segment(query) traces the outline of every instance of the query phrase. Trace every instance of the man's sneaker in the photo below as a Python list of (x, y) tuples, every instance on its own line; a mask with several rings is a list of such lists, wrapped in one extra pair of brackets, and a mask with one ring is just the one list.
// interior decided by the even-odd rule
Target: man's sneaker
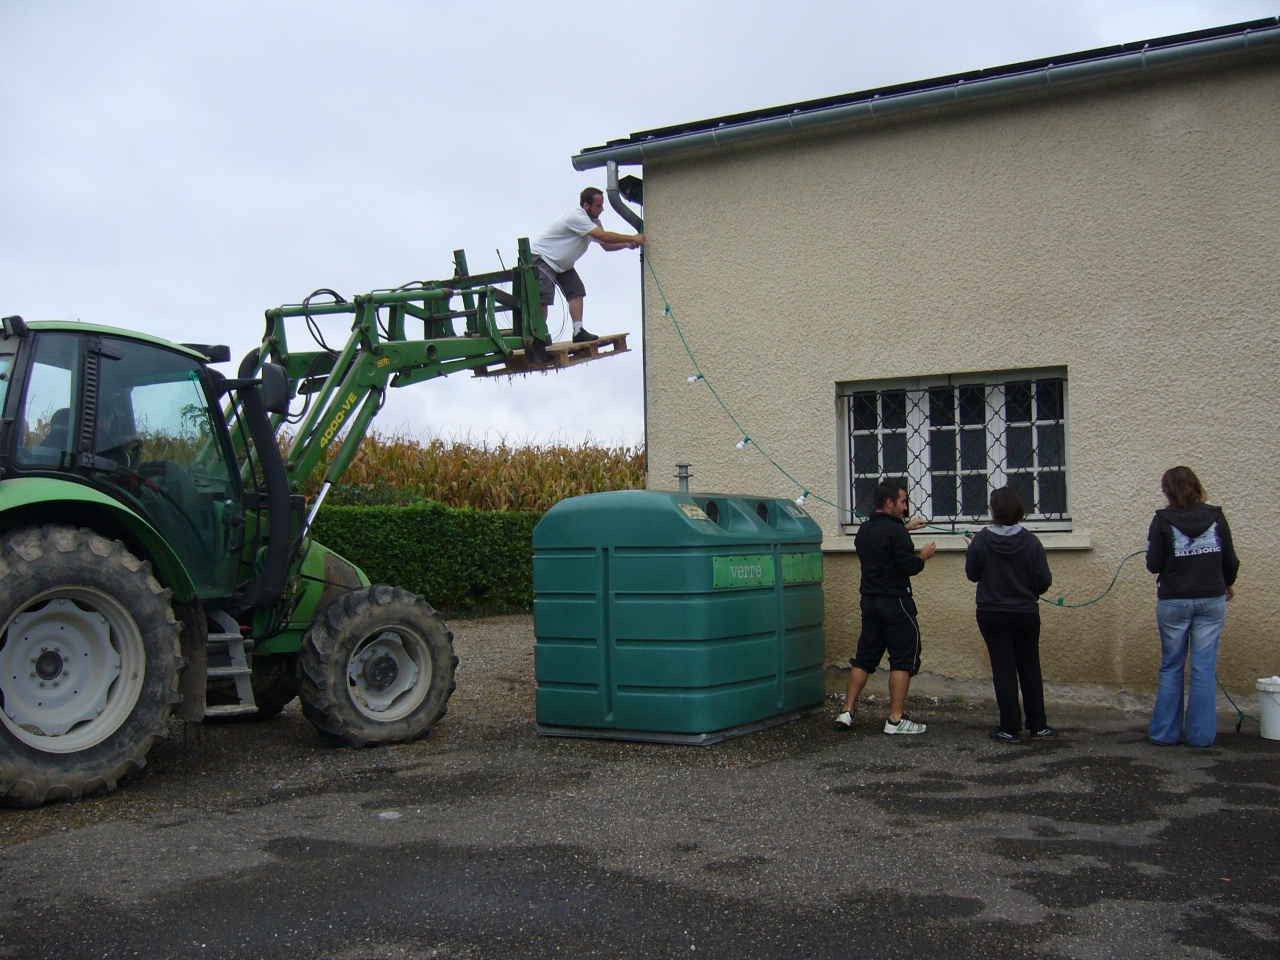
[(851, 730), (853, 726), (853, 719), (856, 708), (849, 710), (843, 710), (835, 719), (835, 725), (838, 730), (847, 731)]
[(1031, 732), (1029, 736), (1033, 739), (1049, 739), (1059, 737), (1058, 731), (1054, 728), (1047, 726), (1040, 730)]
[(575, 343), (582, 343), (594, 341), (600, 338), (596, 335), (583, 328), (574, 333), (572, 340)]
[(990, 732), (989, 737), (993, 741), (1010, 743), (1018, 741), (1017, 735), (998, 728)]
[(897, 734), (923, 734), (927, 728), (926, 724), (919, 723), (912, 720), (904, 714), (899, 721), (886, 720), (883, 733), (892, 735)]

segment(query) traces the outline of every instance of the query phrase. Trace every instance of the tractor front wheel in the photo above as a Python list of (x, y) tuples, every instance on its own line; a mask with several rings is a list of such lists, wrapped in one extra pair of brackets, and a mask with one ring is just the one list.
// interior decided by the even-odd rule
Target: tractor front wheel
[(87, 529), (52, 525), (15, 531), (6, 537), (0, 550), (0, 803), (33, 808), (49, 800), (70, 799), (114, 789), (119, 778), (144, 766), (147, 751), (166, 731), (166, 723), (177, 701), (181, 666), (178, 625), (171, 609), (170, 594), (151, 575), (150, 566), (122, 546)]
[(377, 585), (344, 593), (325, 608), (306, 632), (298, 656), (301, 701), (304, 714), (321, 734), (351, 746), (410, 741), (422, 737), (446, 711), (448, 700), (455, 688), (453, 638), (439, 614), (420, 597), (397, 587)]

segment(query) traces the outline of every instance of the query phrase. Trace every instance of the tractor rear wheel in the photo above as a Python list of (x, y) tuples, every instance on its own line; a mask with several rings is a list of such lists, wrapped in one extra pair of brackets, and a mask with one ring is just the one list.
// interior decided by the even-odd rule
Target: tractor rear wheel
[(342, 594), (323, 610), (305, 634), (298, 657), (302, 712), (321, 734), (351, 746), (410, 741), (422, 737), (446, 711), (448, 700), (455, 687), (453, 637), (438, 613), (419, 596), (399, 588), (378, 584)]
[(131, 554), (120, 541), (111, 541), (87, 529), (50, 525), (16, 531), (5, 537), (0, 554), (0, 803), (24, 807), (113, 790), (119, 778), (144, 766), (148, 749), (166, 733), (166, 723), (180, 697), (177, 686), (183, 662), (179, 653), (179, 630), (167, 591), (152, 577), (150, 565)]

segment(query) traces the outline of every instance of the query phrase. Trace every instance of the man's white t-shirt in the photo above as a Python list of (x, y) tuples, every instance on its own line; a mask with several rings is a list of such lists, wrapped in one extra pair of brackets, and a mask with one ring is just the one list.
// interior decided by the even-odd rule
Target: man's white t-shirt
[(542, 236), (538, 237), (531, 245), (531, 251), (535, 256), (539, 256), (558, 273), (567, 272), (586, 251), (591, 241), (587, 234), (601, 225), (599, 221), (591, 218), (581, 206), (555, 221)]

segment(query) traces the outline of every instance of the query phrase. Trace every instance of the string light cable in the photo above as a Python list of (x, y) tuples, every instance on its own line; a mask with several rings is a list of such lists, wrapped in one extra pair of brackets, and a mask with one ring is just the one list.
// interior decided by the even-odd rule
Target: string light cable
[[(646, 249), (643, 259), (662, 301), (664, 315), (672, 324), (694, 371), (687, 379), (688, 384), (703, 383), (740, 435), (735, 448), (741, 451), (750, 446), (754, 447), (769, 464), (801, 491), (795, 501), (800, 507), (810, 500), (815, 500), (839, 512), (860, 520), (868, 519), (867, 515), (815, 494), (774, 459), (746, 430), (730, 409), (703, 370), (691, 348), (653, 265), (652, 258)], [(926, 522), (925, 527), (970, 538), (974, 532)]]

